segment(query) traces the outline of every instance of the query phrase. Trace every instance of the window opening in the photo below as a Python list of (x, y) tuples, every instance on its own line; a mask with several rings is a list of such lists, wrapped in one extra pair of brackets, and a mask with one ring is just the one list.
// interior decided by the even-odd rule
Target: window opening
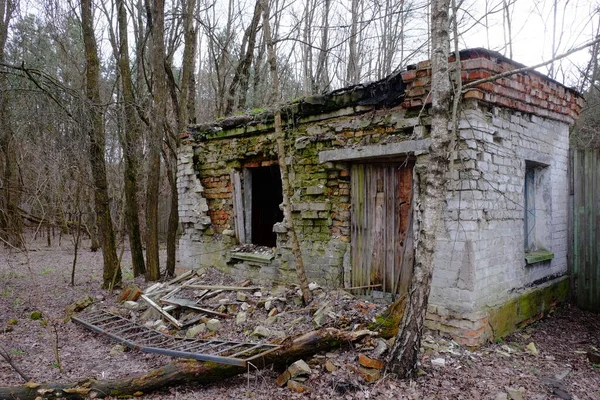
[(533, 264), (544, 261), (548, 261), (552, 259), (554, 255), (549, 248), (551, 241), (551, 204), (549, 172), (548, 166), (534, 162), (526, 161), (526, 166), (524, 178), (524, 241), (525, 259), (528, 264)]
[(527, 163), (526, 167), (524, 187), (524, 192), (525, 196), (524, 203), (525, 203), (524, 208), (525, 215), (524, 216), (525, 225), (524, 239), (525, 237), (524, 244), (525, 251), (535, 251), (535, 218), (536, 220), (535, 211), (535, 169), (533, 165)]

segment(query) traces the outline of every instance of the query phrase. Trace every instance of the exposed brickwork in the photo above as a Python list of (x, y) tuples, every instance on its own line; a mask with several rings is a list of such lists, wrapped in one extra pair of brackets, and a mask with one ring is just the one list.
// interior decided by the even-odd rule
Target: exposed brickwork
[[(534, 71), (528, 71), (480, 84), (464, 93), (464, 98), (478, 99), (493, 105), (502, 106), (535, 115), (565, 122), (572, 124), (579, 114), (584, 104), (583, 98), (574, 91), (563, 86)], [(502, 56), (498, 53), (481, 50), (469, 50), (461, 52), (461, 73), (463, 85), (479, 80), (488, 78), (523, 66)], [(407, 108), (420, 107), (425, 103), (429, 104), (431, 100), (427, 97), (429, 93), (431, 71), (429, 63), (418, 63), (415, 70), (406, 71), (402, 73), (402, 80), (407, 84), (406, 95), (402, 105)], [(449, 61), (454, 62), (455, 58), (451, 57)]]
[(232, 223), (232, 188), (229, 174), (201, 178), (201, 183), (204, 188), (204, 196), (208, 203), (209, 208), (208, 215), (210, 216), (215, 233), (221, 233), (226, 229), (231, 229)]

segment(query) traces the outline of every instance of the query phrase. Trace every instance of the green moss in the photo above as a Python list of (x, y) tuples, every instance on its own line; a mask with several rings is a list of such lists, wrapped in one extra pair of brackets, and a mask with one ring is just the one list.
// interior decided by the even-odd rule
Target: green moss
[(42, 313), (38, 311), (35, 311), (30, 314), (30, 318), (33, 320), (40, 320), (42, 317)]
[(569, 292), (569, 281), (566, 277), (557, 281), (539, 288), (530, 289), (517, 297), (502, 305), (489, 310), (489, 323), (492, 329), (495, 338), (500, 338), (541, 318), (556, 306), (557, 304), (565, 301)]
[(554, 258), (554, 253), (553, 253), (549, 251), (541, 250), (543, 251), (530, 252), (525, 254), (525, 259), (527, 263), (528, 264), (532, 264), (545, 261), (549, 261)]

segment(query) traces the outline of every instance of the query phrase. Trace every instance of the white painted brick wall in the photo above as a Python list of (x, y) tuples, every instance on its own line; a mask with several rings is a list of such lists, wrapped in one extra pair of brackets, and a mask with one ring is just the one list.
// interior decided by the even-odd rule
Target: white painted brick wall
[[(445, 226), (440, 233), (436, 248), (435, 263), (430, 302), (461, 312), (480, 309), (501, 303), (509, 299), (513, 291), (523, 288), (544, 277), (566, 273), (567, 227), (567, 198), (568, 124), (504, 109), (493, 109), (494, 116), (484, 110), (471, 109), (464, 112), (470, 120), (460, 122), (461, 148), (457, 155), (462, 160), (455, 163), (455, 170), (447, 175), (460, 178), (460, 182), (452, 182), (456, 191), (448, 193)], [(551, 216), (548, 220), (547, 246), (554, 254), (554, 259), (550, 262), (527, 266), (524, 257), (524, 184), (525, 162), (530, 161), (549, 160), (548, 173)], [(471, 287), (459, 283), (461, 276), (468, 276), (469, 271), (474, 277)], [(470, 241), (471, 250), (469, 257), (464, 257), (466, 245)]]
[(177, 256), (179, 265), (188, 268), (197, 268), (199, 265), (199, 259), (198, 255), (203, 252), (202, 231), (211, 224), (210, 218), (207, 213), (208, 209), (208, 205), (206, 200), (202, 195), (204, 189), (196, 175), (193, 164), (193, 147), (188, 144), (183, 144), (180, 148), (178, 154), (178, 170), (177, 174), (178, 202), (180, 221), (183, 229), (183, 233), (179, 239), (178, 252)]

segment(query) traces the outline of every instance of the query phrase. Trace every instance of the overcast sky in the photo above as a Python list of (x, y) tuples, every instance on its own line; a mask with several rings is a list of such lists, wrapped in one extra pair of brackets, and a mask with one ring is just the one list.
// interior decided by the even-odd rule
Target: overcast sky
[[(554, 16), (553, 10), (554, 0), (514, 0), (511, 7), (513, 59), (526, 65), (533, 65), (552, 59), (552, 51)], [(557, 54), (561, 54), (572, 48), (592, 40), (598, 23), (598, 17), (595, 10), (598, 5), (596, 1), (590, 0), (556, 0), (558, 10), (556, 18), (556, 40)], [(504, 43), (507, 37), (506, 23), (503, 24), (503, 12), (498, 12), (490, 16), (488, 22), (489, 30), (486, 29), (484, 20), (463, 36), (463, 47), (488, 47), (509, 56), (509, 52)], [(589, 61), (589, 52), (584, 50), (563, 61), (555, 77), (558, 80), (567, 84), (574, 84), (578, 77), (577, 66), (584, 66)], [(468, 0), (469, 4), (479, 15), (483, 15), (485, 10), (485, 0)], [(549, 68), (541, 68), (541, 72), (547, 73)]]

